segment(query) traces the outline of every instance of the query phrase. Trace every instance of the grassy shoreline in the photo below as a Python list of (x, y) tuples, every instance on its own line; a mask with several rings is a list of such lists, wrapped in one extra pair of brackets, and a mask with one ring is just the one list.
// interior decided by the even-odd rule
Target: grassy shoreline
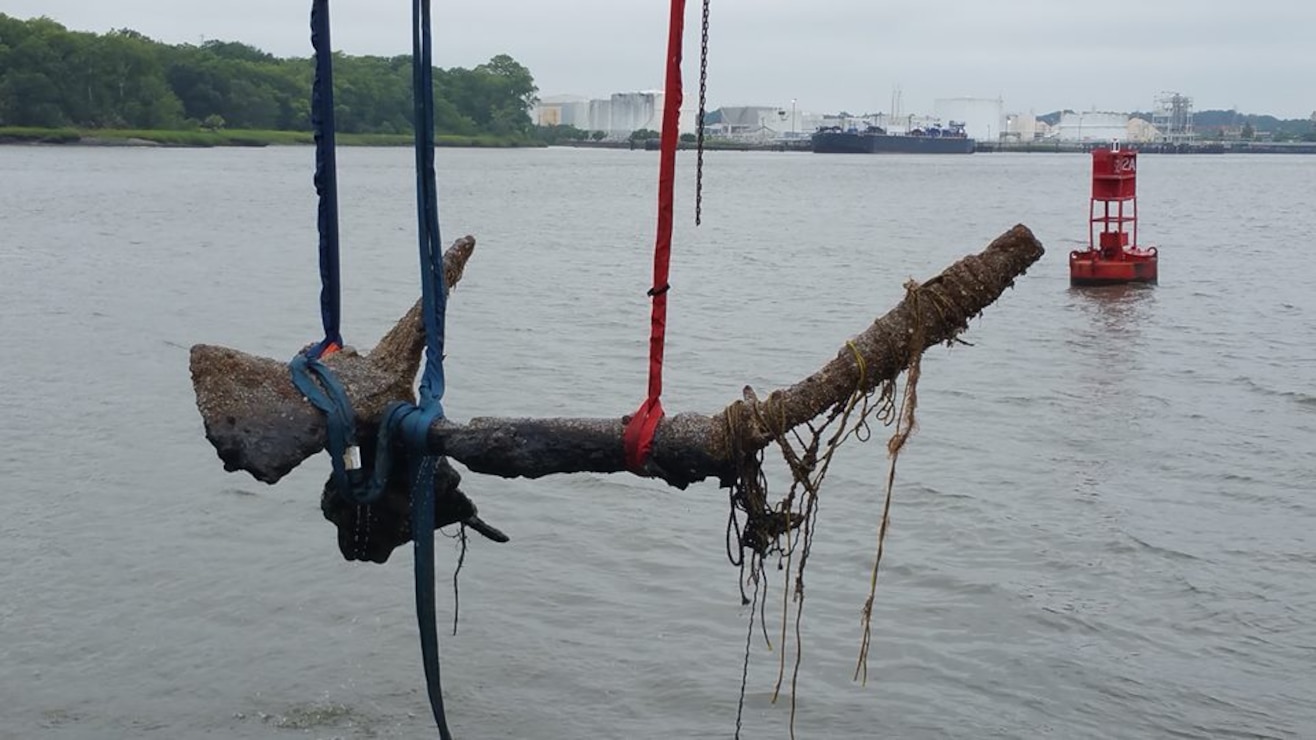
[[(312, 132), (290, 131), (231, 130), (208, 131), (202, 130), (154, 130), (0, 127), (0, 144), (32, 144), (87, 146), (124, 146), (201, 148), (220, 147), (260, 147), (276, 145), (312, 145), (314, 141)], [(436, 144), (441, 147), (470, 147), (487, 148), (538, 147), (544, 144), (517, 138), (488, 135), (437, 135)], [(413, 145), (413, 137), (409, 134), (358, 134), (338, 133), (337, 144), (345, 146), (397, 147)]]

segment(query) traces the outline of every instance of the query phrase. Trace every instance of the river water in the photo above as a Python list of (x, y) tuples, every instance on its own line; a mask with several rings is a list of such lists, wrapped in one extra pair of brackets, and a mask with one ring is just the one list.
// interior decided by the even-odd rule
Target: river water
[[(838, 157), (775, 153), (709, 153), (702, 228), (693, 228), (693, 156), (681, 155), (665, 407), (713, 412), (750, 384), (763, 393), (810, 373), (899, 298), (907, 277), (926, 278), (1021, 221), (1049, 247), (1045, 257), (970, 328), (967, 345), (929, 351), (920, 387), (919, 428), (900, 459), (866, 687), (852, 681), (880, 508), (885, 434), (841, 448), (823, 494), (805, 605), (796, 727), (798, 737), (1316, 738), (1316, 257), (1316, 158), (1273, 156), (1142, 157), (1140, 183), (1143, 241), (1162, 248), (1162, 283), (1154, 288), (1070, 289), (1065, 255), (1086, 237), (1086, 156)], [(413, 613), (409, 547), (382, 566), (344, 563), (317, 505), (327, 460), (315, 457), (274, 487), (226, 472), (204, 438), (187, 374), (187, 347), (205, 341), (281, 358), (319, 337), (310, 149), (208, 150), (6, 148), (0, 163), (0, 738), (408, 738), (432, 736)], [(710, 482), (681, 492), (628, 476), (580, 475), (512, 482), (466, 473), (465, 488), (512, 543), (472, 542), (461, 577), (459, 634), (440, 636), (449, 718), (459, 738), (729, 738), (734, 732), (748, 615), (723, 548), (726, 494)], [(471, 232), (480, 243), (449, 308), (448, 415), (622, 415), (643, 396), (656, 163), (652, 152), (439, 150), (444, 241)], [(369, 347), (417, 294), (411, 155), (404, 149), (342, 151), (345, 336)], [(771, 703), (778, 658), (758, 637), (752, 646), (743, 736), (788, 737), (790, 693)], [(440, 620), (451, 621), (455, 541), (439, 540)], [(782, 586), (773, 576), (769, 621), (776, 632)]]

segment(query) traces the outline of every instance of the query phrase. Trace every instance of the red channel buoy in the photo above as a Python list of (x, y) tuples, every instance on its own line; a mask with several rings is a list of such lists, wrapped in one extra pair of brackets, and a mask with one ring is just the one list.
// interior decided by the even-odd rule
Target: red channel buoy
[(1089, 249), (1071, 251), (1069, 264), (1071, 285), (1084, 286), (1157, 282), (1157, 248), (1139, 246), (1137, 236), (1137, 200), (1136, 196), (1137, 152), (1115, 148), (1092, 150), (1092, 191), (1090, 206)]

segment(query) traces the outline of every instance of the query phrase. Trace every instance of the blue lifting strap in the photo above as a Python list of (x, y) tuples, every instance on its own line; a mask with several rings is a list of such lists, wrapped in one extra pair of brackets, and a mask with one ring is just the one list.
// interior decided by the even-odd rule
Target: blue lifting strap
[(316, 155), (314, 181), (318, 199), (317, 219), (319, 262), (321, 285), (320, 304), (324, 338), (296, 356), (290, 363), (291, 380), (307, 399), (326, 415), (328, 452), (332, 462), (334, 487), (342, 495), (361, 504), (377, 498), (384, 486), (362, 482), (362, 471), (348, 468), (347, 457), (356, 445), (355, 416), (344, 388), (321, 360), (342, 347), (336, 148), (331, 44), (328, 0), (314, 0), (311, 12), (311, 38), (316, 57), (311, 106), (311, 121), (314, 133)]
[(401, 418), (401, 430), (411, 453), (412, 469), (411, 524), (415, 561), (415, 595), (424, 669), (431, 708), (442, 740), (452, 740), (447, 726), (442, 696), (435, 609), (434, 562), (434, 526), (435, 506), (433, 480), (435, 459), (426, 453), (428, 432), (434, 420), (442, 418), (444, 336), (447, 289), (444, 274), (437, 204), (437, 187), (434, 163), (434, 107), (430, 0), (413, 0), (413, 84), (419, 255), (421, 270), (423, 311), (426, 333), (426, 359), (419, 390), (419, 408)]
[(331, 345), (341, 346), (340, 322), (341, 318), (340, 287), (338, 198), (336, 171), (336, 133), (330, 29), (328, 0), (314, 0), (311, 13), (311, 38), (316, 58), (311, 107), (311, 122), (314, 134), (316, 162), (314, 182), (318, 197), (318, 218), (320, 269), (322, 284), (320, 303), (325, 338), (311, 356), (319, 358)]
[(423, 314), (426, 334), (426, 356), (417, 405), (397, 402), (388, 408), (380, 424), (373, 472), (349, 469), (345, 458), (355, 445), (355, 416), (344, 388), (321, 359), (342, 347), (339, 265), (339, 246), (332, 63), (328, 0), (312, 0), (311, 29), (316, 62), (311, 112), (316, 148), (315, 186), (319, 200), (318, 219), (323, 340), (294, 357), (289, 366), (293, 382), (310, 402), (327, 415), (327, 441), (337, 493), (353, 503), (369, 504), (383, 494), (393, 438), (400, 435), (408, 453), (411, 476), (411, 530), (414, 546), (416, 607), (428, 696), (441, 740), (451, 740), (443, 705), (437, 637), (434, 578), (434, 471), (437, 458), (427, 451), (429, 428), (442, 417), (444, 328), (447, 292), (443, 266), (434, 162), (434, 108), (430, 1), (413, 0), (413, 80), (417, 202)]

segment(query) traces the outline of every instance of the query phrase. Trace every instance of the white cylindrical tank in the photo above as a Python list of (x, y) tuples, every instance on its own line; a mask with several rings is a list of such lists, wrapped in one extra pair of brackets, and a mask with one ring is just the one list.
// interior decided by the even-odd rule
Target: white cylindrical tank
[(1129, 139), (1128, 124), (1128, 116), (1122, 113), (1101, 111), (1088, 111), (1084, 112), (1064, 112), (1055, 130), (1055, 136), (1062, 141), (1091, 142), (1126, 141)]

